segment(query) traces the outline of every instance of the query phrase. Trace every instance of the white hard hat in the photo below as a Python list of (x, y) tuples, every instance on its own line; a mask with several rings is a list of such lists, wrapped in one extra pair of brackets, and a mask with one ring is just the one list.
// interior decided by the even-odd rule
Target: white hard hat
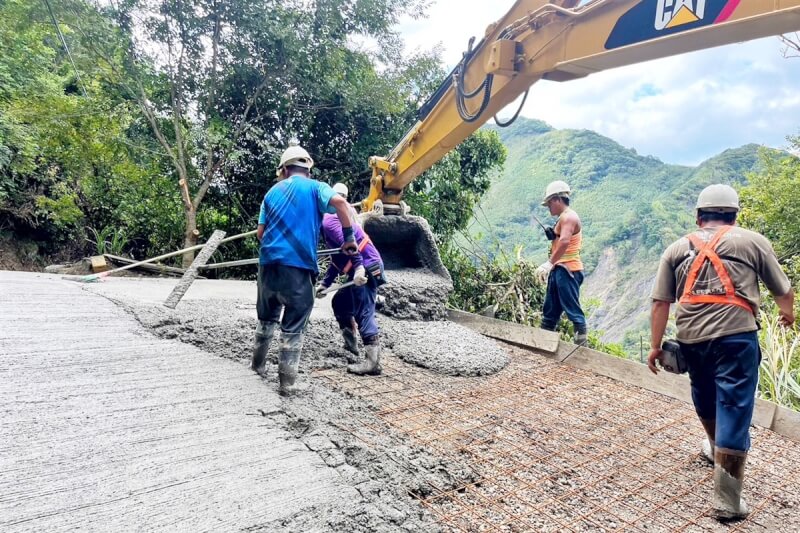
[(306, 150), (301, 147), (297, 141), (292, 139), (289, 146), (282, 154), (279, 165), (279, 169), (289, 165), (310, 169), (315, 165), (313, 160)]
[(345, 198), (347, 198), (349, 193), (348, 188), (345, 184), (344, 184), (340, 182), (334, 185), (333, 188), (334, 191)]
[(552, 198), (556, 196), (570, 196), (571, 190), (569, 186), (566, 182), (558, 180), (550, 183), (546, 188), (545, 194), (542, 203), (542, 205), (546, 206), (548, 201)]
[(699, 194), (696, 206), (697, 210), (717, 212), (738, 212), (740, 209), (738, 193), (730, 186), (722, 184), (715, 184), (707, 187)]

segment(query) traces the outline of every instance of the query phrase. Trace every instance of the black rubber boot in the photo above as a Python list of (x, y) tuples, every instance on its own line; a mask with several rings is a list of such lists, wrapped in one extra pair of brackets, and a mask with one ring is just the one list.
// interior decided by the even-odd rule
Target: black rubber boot
[(273, 322), (259, 322), (255, 335), (254, 349), (250, 367), (253, 371), (263, 377), (266, 375), (266, 362), (268, 350), (276, 328), (277, 324)]
[(376, 376), (382, 374), (382, 368), (380, 362), (380, 344), (373, 344), (365, 346), (366, 358), (364, 362), (356, 365), (348, 365), (347, 370), (350, 373), (358, 375), (369, 375)]
[(279, 362), (279, 394), (286, 395), (296, 391), (296, 382), (298, 375), (299, 360), (303, 342), (303, 333), (289, 333), (283, 332), (281, 338), (281, 346)]
[(747, 454), (746, 452), (716, 448), (715, 455), (714, 487), (713, 506), (717, 519), (723, 521), (741, 520), (749, 514), (749, 510), (742, 496), (743, 479)]
[(344, 341), (344, 348), (355, 355), (359, 355), (358, 343), (355, 332), (352, 328), (342, 328), (341, 331)]
[(295, 392), (295, 387), (298, 374), (298, 370), (300, 354), (300, 350), (288, 350), (282, 349), (280, 353), (279, 370), (279, 390), (280, 394), (285, 395)]
[(585, 326), (579, 328), (575, 327), (574, 344), (581, 346), (586, 346), (588, 342), (588, 332)]

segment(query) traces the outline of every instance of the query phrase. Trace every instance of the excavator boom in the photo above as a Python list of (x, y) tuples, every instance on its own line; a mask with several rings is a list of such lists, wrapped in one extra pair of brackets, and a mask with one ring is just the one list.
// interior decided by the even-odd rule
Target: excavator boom
[(800, 0), (594, 0), (579, 6), (579, 0), (518, 0), (504, 17), (488, 27), (484, 38), (467, 52), (450, 77), (421, 109), (417, 122), (387, 157), (370, 157), (372, 172), (370, 195), (362, 203), (362, 211), (381, 213), (400, 204), (404, 188), (497, 113), (524, 93), (539, 80), (567, 81), (612, 68), (707, 48), (800, 30)]

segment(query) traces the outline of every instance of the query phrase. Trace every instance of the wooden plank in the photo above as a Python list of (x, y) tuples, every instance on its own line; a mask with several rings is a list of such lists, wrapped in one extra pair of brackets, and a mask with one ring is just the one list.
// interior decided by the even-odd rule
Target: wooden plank
[(258, 265), (260, 260), (259, 258), (254, 258), (252, 259), (240, 260), (220, 263), (216, 263), (207, 265), (203, 265), (199, 267), (202, 270), (209, 270), (226, 268), (240, 266), (254, 265)]
[[(781, 406), (775, 406), (775, 415), (773, 420), (771, 429), (775, 432), (796, 441), (800, 442), (800, 413), (791, 410)], [(762, 400), (758, 400), (758, 402), (769, 403)]]
[[(154, 263), (172, 257), (194, 251), (203, 249), (207, 244), (200, 244), (144, 260), (136, 263), (98, 274), (93, 274), (85, 276), (62, 276), (62, 279), (84, 283), (93, 282), (104, 278), (116, 273), (138, 267), (143, 264)], [(229, 237), (220, 241), (217, 245), (248, 237), (256, 234), (257, 230), (252, 231)]]
[(559, 345), (559, 337), (558, 333), (490, 318), (458, 310), (448, 310), (448, 317), (451, 321), (469, 328), (488, 337), (493, 338), (551, 354), (557, 352)]

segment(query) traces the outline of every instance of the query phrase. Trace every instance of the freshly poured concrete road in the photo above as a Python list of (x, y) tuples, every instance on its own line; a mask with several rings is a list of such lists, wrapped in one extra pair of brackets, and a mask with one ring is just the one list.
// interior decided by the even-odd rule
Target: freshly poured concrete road
[(342, 506), (359, 498), (355, 490), (341, 483), (338, 472), (263, 414), (279, 411), (281, 398), (243, 365), (217, 358), (185, 344), (156, 338), (143, 330), (130, 315), (104, 298), (56, 276), (0, 271), (0, 531), (230, 531), (271, 523), (315, 507)]

